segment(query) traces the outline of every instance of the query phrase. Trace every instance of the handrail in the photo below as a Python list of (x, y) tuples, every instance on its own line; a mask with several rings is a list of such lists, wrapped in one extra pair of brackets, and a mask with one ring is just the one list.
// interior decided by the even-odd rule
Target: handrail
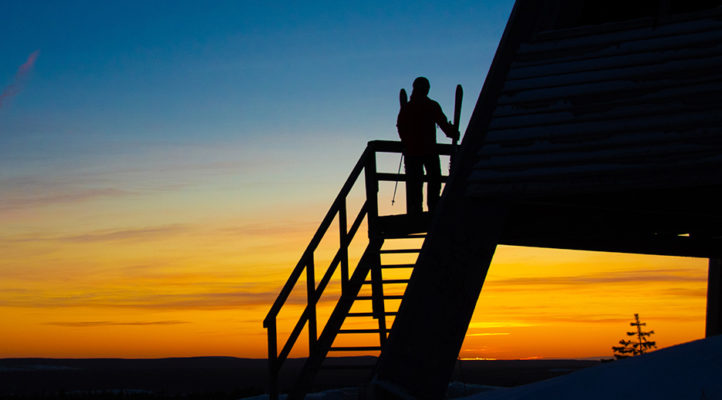
[[(286, 359), (302, 330), (308, 320), (312, 304), (308, 304), (304, 310), (296, 325), (292, 331), (284, 347), (277, 357), (281, 362)], [(315, 291), (317, 293), (316, 300), (320, 295), (328, 284), (340, 261), (341, 253), (341, 249), (339, 249)], [(355, 234), (359, 228), (366, 214), (366, 206), (364, 203), (357, 217), (348, 233), (349, 241)]]
[[(368, 219), (369, 228), (376, 223), (378, 211), (376, 195), (379, 181), (404, 181), (405, 174), (377, 173), (375, 152), (401, 153), (403, 149), (401, 142), (389, 141), (370, 141), (339, 192), (272, 306), (263, 322), (263, 326), (268, 329), (268, 352), (271, 383), (270, 394), (272, 400), (278, 399), (278, 375), (281, 365), (288, 357), (303, 329), (308, 322), (309, 344), (309, 352), (313, 352), (317, 339), (316, 304), (340, 264), (341, 266), (342, 296), (349, 278), (348, 263), (348, 247), (364, 220)], [(297, 322), (278, 353), (278, 344), (276, 319), (304, 271), (307, 275), (306, 290), (307, 304)], [(316, 286), (314, 253), (333, 222), (338, 215), (339, 221), (339, 248), (327, 269)], [(348, 229), (346, 202), (348, 196), (364, 170), (366, 177), (365, 181), (367, 198)], [(451, 155), (453, 147), (447, 144), (439, 144), (435, 146), (438, 154)], [(370, 228), (369, 239), (372, 233)]]
[(339, 210), (339, 204), (344, 201), (362, 171), (368, 154), (371, 150), (367, 147), (352, 171), (349, 177), (340, 191), (303, 254), (280, 293), (263, 322), (263, 326), (267, 328), (270, 320), (278, 315), (282, 306), (287, 299), (305, 267), (305, 262), (307, 258), (317, 247)]
[[(372, 151), (376, 152), (397, 153), (401, 153), (403, 150), (403, 146), (401, 142), (397, 141), (378, 140), (368, 141), (368, 147), (372, 149)], [(451, 155), (454, 150), (454, 146), (450, 144), (435, 144), (435, 153), (442, 155)]]

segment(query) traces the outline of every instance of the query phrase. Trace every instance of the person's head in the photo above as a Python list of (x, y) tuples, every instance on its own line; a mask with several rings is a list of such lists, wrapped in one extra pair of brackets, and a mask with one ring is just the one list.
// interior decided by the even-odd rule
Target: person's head
[(429, 92), (430, 88), (430, 84), (428, 79), (424, 77), (417, 77), (413, 83), (413, 87), (412, 96), (427, 96)]

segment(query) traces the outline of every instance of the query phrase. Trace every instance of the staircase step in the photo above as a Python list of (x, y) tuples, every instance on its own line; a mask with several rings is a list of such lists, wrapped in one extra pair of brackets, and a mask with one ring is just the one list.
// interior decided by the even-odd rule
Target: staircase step
[(409, 233), (389, 232), (384, 232), (383, 234), (385, 238), (390, 239), (423, 239), (428, 235), (425, 233), (415, 233), (407, 234)]
[(405, 236), (408, 238), (425, 238), (427, 235), (427, 233), (424, 233), (421, 232), (417, 233), (412, 233)]
[(379, 253), (384, 254), (388, 254), (409, 253), (419, 253), (421, 249), (390, 249), (386, 250), (380, 250)]
[(381, 346), (353, 346), (351, 347), (333, 347), (329, 348), (329, 351), (377, 351), (381, 350)]
[[(382, 280), (381, 283), (384, 284), (398, 284), (409, 283), (410, 279), (388, 279), (386, 280)], [(365, 284), (372, 284), (373, 280), (366, 280), (362, 283)]]
[[(402, 295), (386, 295), (382, 297), (385, 300), (401, 300), (405, 297)], [(373, 300), (373, 296), (358, 296), (357, 295), (356, 300)]]
[(380, 329), (341, 329), (337, 332), (340, 334), (357, 334), (376, 333), (381, 333)]
[[(346, 317), (374, 317), (376, 313), (370, 312), (349, 312)], [(396, 310), (392, 312), (385, 312), (384, 315), (387, 316), (393, 316), (397, 315), (397, 314)]]
[(381, 265), (381, 268), (386, 269), (393, 269), (410, 268), (414, 268), (415, 266), (415, 264), (388, 264), (386, 265)]

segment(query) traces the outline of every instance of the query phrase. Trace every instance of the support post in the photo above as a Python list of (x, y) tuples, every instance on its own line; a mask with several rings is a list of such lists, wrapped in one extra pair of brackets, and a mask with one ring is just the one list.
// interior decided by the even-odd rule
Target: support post
[(346, 199), (344, 198), (339, 209), (339, 225), (340, 247), (340, 254), (341, 258), (340, 262), (342, 294), (345, 292), (349, 277), (348, 242), (347, 235), (348, 237), (347, 220), (347, 208)]
[(277, 354), (277, 337), (276, 322), (275, 318), (268, 327), (268, 357), (269, 379), (269, 400), (278, 400), (279, 398), (278, 376), (279, 372)]
[[(365, 166), (366, 201), (368, 213), (368, 234), (370, 243), (381, 243), (378, 226), (378, 182), (376, 162), (376, 149), (371, 141), (368, 145), (371, 150), (368, 155)], [(380, 265), (380, 255), (378, 252), (372, 256), (372, 264), (370, 272), (372, 285), (372, 310), (374, 317), (378, 319), (380, 345), (383, 346), (386, 340), (386, 325), (383, 295), (382, 277)]]
[(371, 269), (372, 309), (374, 316), (378, 320), (379, 334), (379, 342), (382, 347), (385, 343), (387, 330), (386, 323), (386, 317), (384, 300), (383, 279), (380, 261), (380, 254), (376, 253), (373, 257)]
[(369, 142), (368, 146), (370, 150), (367, 157), (364, 170), (365, 170), (365, 182), (368, 225), (368, 231), (369, 239), (373, 242), (378, 236), (377, 228), (378, 214), (378, 184), (376, 164), (376, 152), (373, 143)]
[(722, 259), (718, 258), (711, 258), (709, 261), (708, 282), (707, 301), (706, 332), (706, 337), (709, 337), (722, 334)]
[(316, 343), (318, 338), (317, 331), (316, 304), (317, 300), (315, 282), (315, 269), (313, 253), (309, 254), (306, 267), (307, 273), (307, 307), (309, 308), (308, 319), (309, 349), (309, 354), (315, 351)]

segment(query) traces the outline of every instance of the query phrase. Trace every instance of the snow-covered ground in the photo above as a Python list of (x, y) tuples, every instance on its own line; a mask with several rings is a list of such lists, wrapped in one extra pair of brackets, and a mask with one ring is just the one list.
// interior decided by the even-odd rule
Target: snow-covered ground
[[(455, 382), (450, 385), (448, 397), (460, 400), (614, 400), (618, 399), (687, 400), (722, 400), (722, 335), (711, 338), (691, 342), (656, 351), (643, 356), (607, 363), (543, 381), (511, 388), (498, 388), (476, 385), (466, 385)], [(306, 395), (307, 400), (345, 400), (358, 398), (357, 389), (347, 388)], [(268, 394), (246, 399), (260, 400), (267, 399)], [(465, 392), (471, 392), (476, 394), (459, 398)]]
[(604, 364), (547, 380), (512, 388), (504, 388), (463, 398), (467, 400), (599, 400), (623, 399), (684, 400), (722, 400), (722, 335), (656, 351), (645, 355)]

